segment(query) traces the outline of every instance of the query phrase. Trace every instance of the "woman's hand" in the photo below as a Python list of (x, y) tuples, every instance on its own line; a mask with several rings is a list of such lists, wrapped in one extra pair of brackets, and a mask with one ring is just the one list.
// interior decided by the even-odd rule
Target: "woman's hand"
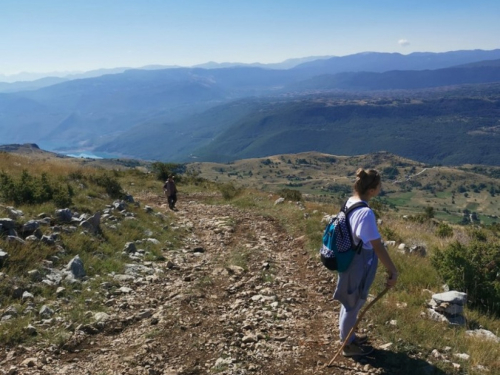
[(386, 268), (388, 272), (388, 278), (386, 284), (387, 287), (391, 288), (396, 285), (397, 281), (398, 273), (396, 267), (392, 261), (387, 251), (380, 238), (375, 240), (370, 241), (371, 244), (376, 254), (381, 262)]
[(391, 288), (395, 286), (397, 282), (398, 275), (397, 271), (389, 271), (389, 275), (387, 279), (386, 286), (389, 288)]

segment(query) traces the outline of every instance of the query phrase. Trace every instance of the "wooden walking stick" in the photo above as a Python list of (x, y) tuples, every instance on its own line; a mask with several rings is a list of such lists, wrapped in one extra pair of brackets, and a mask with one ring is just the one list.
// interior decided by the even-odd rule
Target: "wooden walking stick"
[(364, 315), (367, 311), (369, 309), (384, 295), (387, 293), (390, 288), (386, 287), (381, 293), (366, 306), (358, 316), (358, 317), (354, 325), (349, 332), (343, 343), (340, 348), (335, 355), (331, 360), (325, 367), (330, 367), (344, 348), (352, 335), (355, 331), (359, 323)]

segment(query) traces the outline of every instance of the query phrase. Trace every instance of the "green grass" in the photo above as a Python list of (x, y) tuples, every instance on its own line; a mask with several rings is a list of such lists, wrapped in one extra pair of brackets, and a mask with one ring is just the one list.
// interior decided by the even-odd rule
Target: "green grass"
[(395, 195), (389, 197), (385, 197), (390, 204), (393, 204), (397, 206), (409, 206), (412, 199), (415, 195), (415, 193), (409, 192), (404, 192), (406, 193), (401, 193), (393, 194)]

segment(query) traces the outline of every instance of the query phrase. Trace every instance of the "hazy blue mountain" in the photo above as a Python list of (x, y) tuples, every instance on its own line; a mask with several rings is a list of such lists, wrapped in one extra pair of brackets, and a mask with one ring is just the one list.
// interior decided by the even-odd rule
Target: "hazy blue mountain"
[(58, 77), (60, 78), (66, 75), (71, 74), (75, 74), (79, 72), (52, 72), (36, 73), (23, 72), (15, 74), (9, 75), (0, 74), (0, 83), (12, 83), (29, 81), (33, 81), (49, 77)]
[[(11, 143), (51, 141), (74, 143), (89, 142), (89, 138), (96, 140), (104, 136), (117, 135), (138, 124), (160, 117), (165, 117), (171, 122), (229, 100), (255, 95), (282, 87), (293, 80), (294, 75), (288, 71), (276, 71), (258, 68), (243, 67), (212, 70), (184, 68), (157, 70), (128, 70), (119, 74), (110, 74), (94, 78), (73, 80), (36, 90), (0, 95), (0, 106), (3, 110), (0, 117), (0, 130), (5, 137), (2, 141)], [(37, 106), (37, 111), (29, 110), (30, 106)], [(26, 110), (20, 109), (22, 103), (26, 103)]]
[(339, 57), (334, 57), (323, 60), (318, 60), (298, 65), (292, 69), (312, 72), (316, 75), (325, 74), (332, 74), (344, 72), (384, 72), (394, 70), (413, 70), (440, 69), (479, 61), (488, 60), (500, 59), (500, 49), (489, 51), (477, 50), (436, 53), (421, 52), (404, 55), (397, 53), (388, 53), (368, 52)]
[(500, 114), (500, 83), (495, 84), (460, 86), (455, 89), (395, 92), (382, 97), (377, 93), (363, 96), (359, 92), (348, 95), (317, 94), (303, 97), (246, 99), (221, 105), (178, 122), (155, 121), (135, 127), (97, 149), (97, 151), (121, 154), (143, 159), (181, 162), (191, 160), (224, 162), (244, 158), (261, 157), (282, 153), (293, 153), (313, 150), (335, 154), (349, 155), (384, 150), (392, 152), (424, 162), (450, 164), (477, 163), (500, 165), (500, 155), (497, 150), (500, 133), (498, 122)]
[(500, 67), (500, 59), (497, 59), (493, 60), (489, 60), (479, 61), (471, 63), (460, 65), (455, 67), (465, 67), (475, 68), (482, 67)]
[(0, 92), (14, 92), (30, 90), (35, 90), (44, 87), (59, 83), (66, 81), (66, 78), (54, 77), (47, 77), (39, 79), (32, 81), (24, 81), (9, 83), (4, 82), (0, 82)]
[(113, 139), (109, 142), (97, 147), (95, 151), (118, 154), (149, 160), (186, 160), (190, 158), (191, 152), (198, 148), (208, 145), (220, 134), (229, 128), (240, 119), (249, 116), (254, 112), (258, 112), (267, 101), (256, 99), (243, 99), (218, 106), (176, 122), (171, 121), (167, 116), (157, 118), (135, 127)]
[(419, 161), (437, 164), (461, 164), (470, 163), (500, 165), (500, 155), (498, 151), (500, 132), (498, 121), (500, 114), (500, 85), (497, 85), (495, 98), (476, 99), (455, 97), (412, 100), (407, 92), (405, 99), (388, 98), (381, 100), (363, 100), (346, 103), (325, 100), (325, 96), (264, 106), (259, 110), (239, 119), (230, 127), (223, 131), (207, 145), (190, 153), (200, 160), (221, 162), (254, 157), (263, 157), (277, 154), (316, 151), (339, 155), (354, 155), (384, 150)]
[(301, 64), (312, 61), (321, 60), (327, 59), (333, 56), (309, 56), (311, 57), (296, 58), (288, 59), (282, 62), (278, 63), (257, 63), (237, 63), (225, 62), (221, 63), (213, 62), (209, 62), (193, 66), (198, 68), (213, 69), (225, 68), (230, 67), (257, 67), (271, 69), (289, 69)]
[[(366, 90), (378, 90), (409, 89), (438, 86), (448, 86), (486, 82), (495, 82), (499, 80), (499, 68), (491, 61), (475, 66), (435, 70), (343, 73), (335, 75), (317, 75), (314, 69), (272, 69), (244, 66), (214, 69), (188, 68), (157, 69), (153, 65), (147, 70), (134, 69), (87, 79), (75, 79), (34, 90), (0, 94), (0, 132), (3, 143), (38, 143), (56, 145), (67, 148), (82, 146), (90, 147), (101, 146), (122, 153), (130, 152), (131, 148), (146, 157), (151, 144), (157, 145), (166, 135), (176, 141), (169, 146), (170, 153), (166, 156), (185, 157), (199, 147), (209, 147), (212, 141), (227, 129), (232, 129), (241, 121), (251, 122), (248, 117), (262, 110), (255, 103), (268, 97), (274, 97), (273, 101), (300, 101), (303, 95), (331, 90), (348, 90), (362, 93)], [(468, 56), (491, 56), (490, 51), (460, 51), (451, 55), (460, 57), (463, 52)], [(229, 110), (215, 110), (218, 106), (235, 101), (240, 104)], [(261, 98), (251, 104), (241, 104), (242, 98)], [(372, 53), (365, 54), (369, 60), (373, 58)], [(204, 112), (212, 108), (215, 112)], [(188, 129), (194, 133), (186, 135)]]
[[(65, 80), (93, 78), (109, 74), (117, 74), (125, 72), (127, 70), (159, 70), (168, 69), (187, 68), (177, 65), (167, 65), (153, 64), (135, 68), (129, 67), (105, 68), (92, 70), (84, 72), (67, 72), (33, 73), (25, 72), (12, 75), (6, 75), (0, 74), (0, 85), (3, 83), (15, 83), (33, 81), (52, 77), (65, 78)], [(225, 62), (221, 63), (211, 62), (195, 65), (190, 68), (218, 69), (241, 66), (242, 67), (257, 67), (273, 69), (288, 69), (296, 66), (302, 63), (317, 60), (329, 58), (333, 56), (310, 56), (301, 58), (293, 58), (277, 63), (238, 63)]]
[(484, 62), (468, 65), (464, 67), (457, 67), (433, 70), (403, 71), (391, 71), (380, 73), (365, 72), (351, 73), (340, 73), (333, 75), (323, 75), (317, 76), (305, 81), (292, 84), (285, 89), (290, 90), (330, 90), (334, 89), (357, 90), (377, 90), (400, 89), (416, 89), (465, 84), (474, 84), (500, 81), (500, 67), (499, 60), (493, 60), (497, 63), (490, 63)]
[(216, 84), (202, 78), (186, 73), (184, 77), (179, 77), (176, 71), (128, 71), (122, 74), (108, 75), (96, 78), (70, 81), (33, 91), (10, 94), (0, 94), (0, 130), (2, 134), (2, 141), (12, 143), (50, 141), (59, 141), (63, 144), (77, 144), (83, 141), (88, 141), (90, 137), (97, 139), (105, 135), (120, 133), (137, 124), (160, 115), (169, 115), (175, 119), (221, 102), (229, 95)]

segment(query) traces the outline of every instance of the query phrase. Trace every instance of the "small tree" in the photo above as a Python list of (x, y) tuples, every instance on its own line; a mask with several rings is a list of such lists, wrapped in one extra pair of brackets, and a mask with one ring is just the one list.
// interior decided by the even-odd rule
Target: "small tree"
[(435, 212), (433, 207), (429, 206), (426, 206), (424, 210), (424, 216), (428, 219), (434, 218)]
[(294, 201), (301, 201), (302, 199), (302, 195), (300, 191), (292, 189), (285, 188), (278, 191), (278, 193), (279, 195), (287, 200)]
[(500, 316), (500, 245), (476, 240), (467, 245), (462, 244), (458, 242), (453, 243), (443, 250), (436, 250), (431, 260), (438, 272), (450, 288), (468, 293), (468, 299), (472, 306), (486, 312), (492, 312)]
[[(169, 163), (155, 162), (151, 164), (151, 168), (157, 179), (162, 181), (166, 181), (169, 175), (176, 175), (184, 173), (187, 167), (183, 164)], [(181, 180), (177, 176), (177, 181)]]

